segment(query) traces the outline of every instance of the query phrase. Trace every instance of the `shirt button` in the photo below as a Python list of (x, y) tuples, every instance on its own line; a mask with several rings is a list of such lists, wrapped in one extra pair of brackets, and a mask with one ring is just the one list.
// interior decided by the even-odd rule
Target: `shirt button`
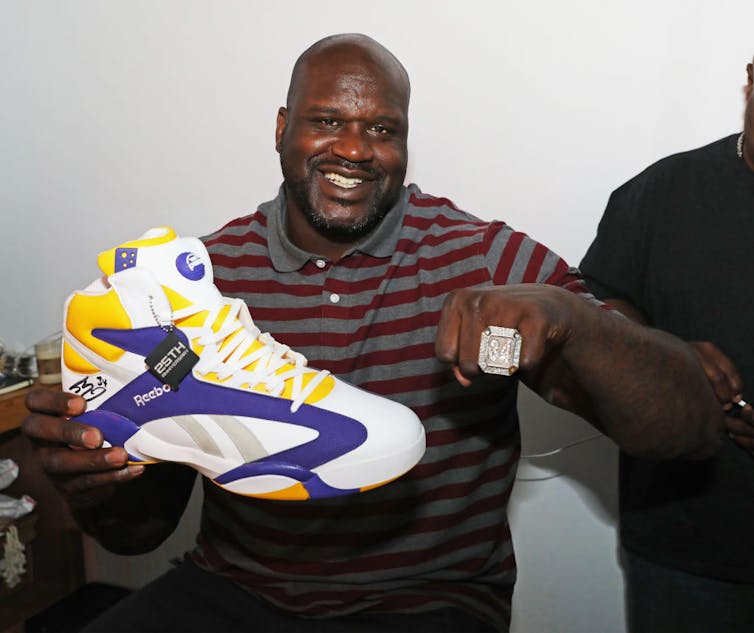
[(322, 259), (317, 259), (316, 261), (315, 259), (315, 264), (318, 268), (323, 269), (326, 267), (326, 261)]
[(330, 301), (333, 303), (337, 303), (340, 301), (340, 297), (338, 294), (334, 293), (333, 292), (330, 296)]

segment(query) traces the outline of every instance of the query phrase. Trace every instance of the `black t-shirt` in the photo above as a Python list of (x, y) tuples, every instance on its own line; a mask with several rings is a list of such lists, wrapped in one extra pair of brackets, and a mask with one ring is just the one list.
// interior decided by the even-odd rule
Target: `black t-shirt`
[[(754, 175), (736, 152), (737, 134), (698, 149), (666, 157), (612, 193), (595, 239), (580, 265), (589, 287), (600, 298), (622, 298), (643, 309), (653, 326), (670, 332), (687, 341), (707, 340), (716, 344), (736, 364), (744, 382), (743, 399), (754, 403)], [(726, 438), (724, 448), (715, 458), (699, 462), (680, 460), (653, 462), (620, 455), (620, 482), (621, 540), (625, 547), (656, 563), (723, 580), (754, 583), (754, 457)]]

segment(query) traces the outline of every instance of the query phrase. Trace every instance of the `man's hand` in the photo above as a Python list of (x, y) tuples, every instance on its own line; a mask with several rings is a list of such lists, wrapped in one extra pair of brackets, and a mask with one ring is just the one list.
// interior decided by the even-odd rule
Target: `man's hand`
[(754, 451), (754, 408), (748, 403), (742, 407), (738, 404), (742, 398), (743, 383), (735, 364), (716, 346), (710, 342), (692, 341), (690, 344), (699, 357), (705, 372), (718, 400), (722, 404), (726, 414), (726, 426), (730, 437), (740, 446), (748, 451)]
[(26, 396), (26, 405), (30, 412), (21, 425), (22, 431), (31, 441), (48, 477), (73, 509), (91, 507), (110, 499), (114, 493), (116, 484), (138, 477), (144, 471), (144, 466), (127, 464), (127, 453), (122, 447), (102, 448), (102, 433), (96, 428), (66, 419), (85, 412), (86, 403), (80, 396), (49, 390), (34, 390)]
[(69, 504), (80, 527), (112, 552), (128, 555), (145, 553), (160, 545), (174, 530), (188, 502), (196, 475), (193, 469), (179, 463), (164, 463), (153, 465), (147, 473), (143, 465), (128, 465), (127, 451), (120, 447), (102, 448), (103, 436), (97, 428), (67, 419), (85, 412), (86, 402), (79, 396), (47, 390), (36, 390), (27, 395), (26, 406), (31, 411), (22, 424), (22, 431), (31, 441), (47, 475)]
[(579, 414), (608, 435), (629, 454), (655, 459), (710, 457), (721, 447), (725, 416), (693, 350), (681, 340), (665, 332), (642, 325), (613, 311), (601, 308), (575, 293), (565, 289), (543, 284), (523, 284), (461, 290), (450, 294), (443, 305), (436, 340), (436, 356), (454, 369), (459, 381), (465, 384), (482, 372), (478, 364), (481, 333), (488, 325), (517, 329), (523, 338), (517, 371), (522, 381), (551, 403)]
[(482, 372), (478, 364), (481, 333), (488, 325), (517, 329), (522, 337), (522, 343), (518, 369), (525, 374), (537, 368), (552, 348), (556, 347), (573, 336), (573, 318), (580, 310), (589, 306), (583, 299), (568, 291), (552, 286), (537, 284), (523, 284), (453, 291), (447, 298), (444, 304), (438, 328), (436, 343), (436, 356), (453, 368), (459, 381), (463, 384)]

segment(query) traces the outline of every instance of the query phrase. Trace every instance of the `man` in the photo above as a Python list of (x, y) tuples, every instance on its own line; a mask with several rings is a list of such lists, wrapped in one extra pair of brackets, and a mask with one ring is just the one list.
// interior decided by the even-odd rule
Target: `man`
[(752, 64), (748, 64), (744, 133), (732, 135), (701, 148), (662, 159), (612, 193), (594, 241), (580, 266), (591, 291), (628, 315), (690, 341), (701, 360), (719, 400), (729, 415), (726, 419), (730, 437), (719, 454), (711, 460), (654, 462), (622, 453), (620, 459), (620, 535), (624, 550), (630, 631), (754, 631), (754, 551), (749, 542), (754, 529), (753, 411), (750, 405), (740, 406), (754, 397), (754, 341), (751, 335), (751, 298), (754, 294), (754, 277), (747, 272), (746, 246), (754, 239), (754, 115)]
[[(243, 498), (206, 484), (199, 546), (188, 560), (90, 626), (92, 630), (469, 631), (506, 630), (516, 570), (506, 514), (520, 447), (515, 401), (518, 378), (552, 401), (584, 414), (629, 451), (648, 456), (707, 456), (718, 450), (723, 415), (691, 349), (667, 334), (645, 328), (597, 305), (577, 275), (557, 255), (501, 222), (485, 223), (403, 182), (407, 163), (409, 81), (405, 69), (390, 52), (366, 36), (349, 34), (326, 38), (305, 51), (294, 66), (286, 106), (278, 112), (275, 140), (285, 180), (277, 198), (206, 238), (220, 292), (245, 299), (259, 327), (307, 356), (312, 366), (332, 371), (352, 383), (411, 406), (425, 425), (428, 448), (423, 460), (408, 474), (384, 487), (352, 496), (306, 503), (282, 503)], [(102, 449), (98, 430), (59, 419), (82, 412), (82, 400), (58, 394), (35, 393), (23, 431), (35, 442), (47, 473), (65, 495), (82, 527), (113, 551), (133, 554), (157, 546), (175, 527), (191, 490), (194, 472), (180, 465), (128, 466), (122, 449)], [(519, 364), (507, 377), (481, 373), (480, 340), (488, 325), (518, 329), (523, 339)]]

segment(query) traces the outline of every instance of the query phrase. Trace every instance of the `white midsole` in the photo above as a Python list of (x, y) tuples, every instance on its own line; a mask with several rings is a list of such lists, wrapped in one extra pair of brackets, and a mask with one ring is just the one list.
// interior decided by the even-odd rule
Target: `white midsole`
[[(425, 432), (420, 426), (421, 430), (413, 443), (389, 455), (378, 455), (369, 459), (347, 460), (348, 454), (312, 470), (326, 484), (335, 488), (347, 490), (377, 485), (396, 478), (411, 469), (421, 458), (425, 450)], [(147, 461), (169, 461), (189, 465), (208, 478), (213, 479), (228, 471), (241, 465), (237, 460), (209, 454), (195, 447), (179, 446), (161, 439), (143, 428), (126, 441), (124, 448), (131, 454)], [(241, 494), (264, 494), (284, 489), (296, 484), (297, 480), (284, 476), (265, 474), (237, 480), (222, 485), (229, 490)]]

